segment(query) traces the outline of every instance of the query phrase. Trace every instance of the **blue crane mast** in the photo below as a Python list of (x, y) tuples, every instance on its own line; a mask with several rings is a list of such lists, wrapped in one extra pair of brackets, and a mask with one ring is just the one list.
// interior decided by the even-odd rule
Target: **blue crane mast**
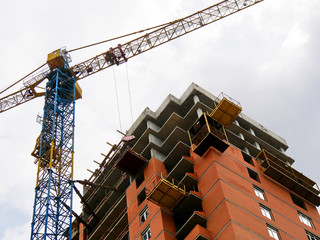
[(49, 54), (47, 62), (51, 70), (47, 77), (48, 81), (46, 85), (44, 111), (42, 122), (42, 130), (32, 155), (36, 157), (38, 166), (32, 224), (31, 239), (61, 239), (65, 237), (71, 240), (72, 204), (73, 170), (74, 152), (75, 100), (80, 97), (76, 82), (69, 69), (69, 58), (67, 52), (63, 49), (61, 49)]

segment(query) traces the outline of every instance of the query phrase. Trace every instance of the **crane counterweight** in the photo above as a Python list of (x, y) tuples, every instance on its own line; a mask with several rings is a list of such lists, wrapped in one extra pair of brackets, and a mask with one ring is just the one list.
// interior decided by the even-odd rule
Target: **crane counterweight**
[(47, 63), (50, 69), (52, 70), (57, 68), (60, 67), (64, 66), (66, 63), (70, 63), (71, 62), (71, 58), (66, 49), (64, 48), (60, 48), (48, 54), (47, 61)]

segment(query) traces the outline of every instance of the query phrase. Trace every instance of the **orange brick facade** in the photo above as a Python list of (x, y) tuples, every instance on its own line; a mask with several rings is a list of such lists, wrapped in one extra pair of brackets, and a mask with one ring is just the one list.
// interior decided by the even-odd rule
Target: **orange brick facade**
[[(262, 173), (257, 160), (253, 159), (253, 165), (245, 161), (241, 152), (238, 148), (231, 146), (222, 154), (212, 147), (201, 157), (191, 152), (191, 157), (186, 157), (194, 163), (192, 176), (198, 180), (197, 186), (198, 194), (202, 199), (202, 211), (197, 212), (206, 218), (206, 227), (195, 225), (184, 239), (190, 240), (197, 239), (221, 239), (225, 240), (232, 239), (246, 240), (263, 239), (271, 239), (267, 229), (267, 224), (278, 230), (279, 236), (281, 240), (292, 239), (307, 239), (306, 231), (320, 236), (320, 218), (315, 206), (305, 201), (306, 210), (293, 203), (289, 190)], [(144, 180), (137, 188), (135, 180), (126, 191), (129, 231), (129, 240), (140, 240), (145, 230), (150, 226), (151, 240), (169, 240), (180, 239), (175, 236), (177, 231), (173, 213), (145, 199), (139, 203), (138, 195), (147, 189), (158, 179), (161, 173), (164, 177), (168, 174), (164, 164), (153, 157), (144, 170)], [(301, 222), (298, 215), (298, 211), (311, 218), (313, 226), (312, 228)], [(270, 209), (272, 216), (271, 220), (262, 214), (260, 204)], [(265, 200), (258, 197), (254, 191), (254, 185), (265, 191)], [(141, 224), (140, 214), (147, 205), (149, 213), (145, 221)], [(258, 181), (249, 176), (248, 168), (258, 173)]]

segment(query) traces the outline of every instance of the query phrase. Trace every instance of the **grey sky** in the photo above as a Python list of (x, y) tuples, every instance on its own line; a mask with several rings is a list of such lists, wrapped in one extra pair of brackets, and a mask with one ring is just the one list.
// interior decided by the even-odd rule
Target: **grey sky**
[[(289, 147), (287, 154), (296, 160), (294, 167), (320, 184), (318, 155), (314, 154), (317, 150), (320, 134), (320, 115), (317, 105), (320, 99), (319, 66), (320, 2), (307, 0), (266, 0), (259, 4), (129, 60), (127, 65), (111, 68), (80, 81), (83, 92), (83, 99), (77, 102), (76, 117), (75, 156), (75, 179), (84, 179), (90, 176), (86, 169), (95, 169), (96, 165), (92, 160), (100, 161), (104, 158), (99, 153), (106, 153), (110, 150), (106, 142), (117, 143), (120, 137), (116, 131), (119, 127), (114, 81), (115, 73), (120, 101), (122, 132), (130, 127), (131, 121), (127, 87), (127, 70), (129, 75), (134, 120), (148, 105), (154, 112), (169, 93), (179, 98), (192, 81), (217, 96), (222, 91), (241, 102), (244, 113), (287, 140)], [(48, 53), (64, 46), (70, 49), (163, 23), (185, 16), (218, 2), (206, 0), (175, 0), (97, 1), (44, 1), (32, 0), (27, 2), (23, 1), (5, 1), (0, 10), (0, 29), (1, 33), (0, 58), (0, 89), (16, 81), (45, 62)], [(16, 240), (29, 238), (35, 187), (36, 167), (30, 154), (42, 127), (35, 121), (37, 113), (42, 111), (44, 99), (37, 99), (0, 115), (0, 134), (1, 158), (0, 179), (1, 184), (0, 199), (0, 240), (10, 239)], [(124, 39), (103, 46), (72, 53), (72, 65), (95, 55), (130, 39)], [(75, 199), (75, 210), (80, 212), (79, 200)]]

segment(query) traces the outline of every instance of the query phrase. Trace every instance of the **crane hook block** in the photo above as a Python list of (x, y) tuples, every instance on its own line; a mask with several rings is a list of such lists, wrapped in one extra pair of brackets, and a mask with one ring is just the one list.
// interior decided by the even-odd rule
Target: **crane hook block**
[(47, 61), (47, 63), (52, 71), (54, 69), (56, 68), (64, 66), (66, 63), (68, 58), (67, 54), (68, 55), (67, 51), (63, 48), (56, 50), (48, 54)]

